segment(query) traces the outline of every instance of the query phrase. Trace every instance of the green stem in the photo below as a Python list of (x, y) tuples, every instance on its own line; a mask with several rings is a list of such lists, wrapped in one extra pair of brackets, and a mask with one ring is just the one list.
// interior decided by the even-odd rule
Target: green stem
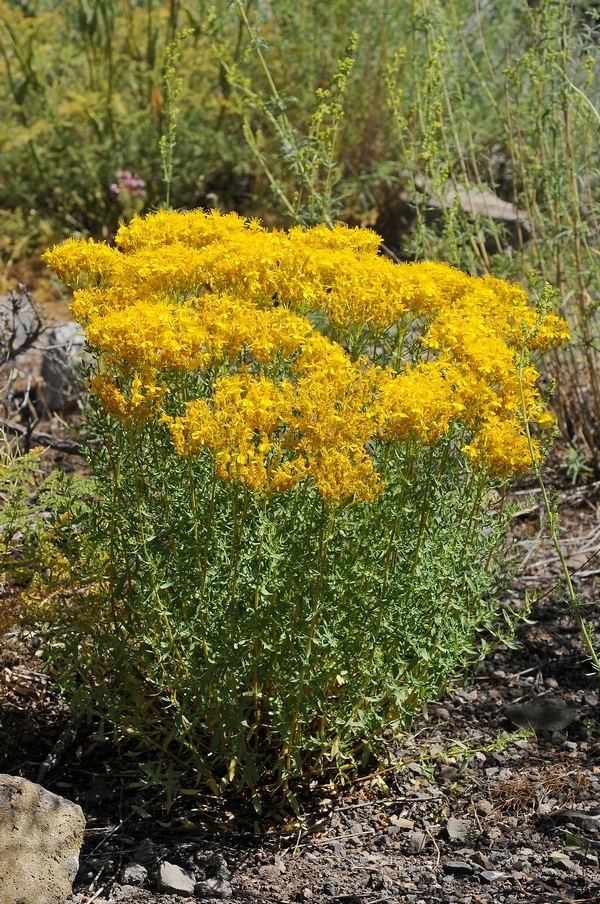
[(579, 597), (574, 588), (569, 567), (561, 545), (559, 534), (560, 522), (557, 507), (550, 499), (542, 474), (532, 437), (523, 386), (523, 372), (527, 350), (524, 346), (519, 359), (518, 374), (522, 418), (533, 470), (541, 493), (544, 508), (548, 521), (549, 535), (557, 555), (565, 582), (569, 601), (582, 635), (589, 656), (596, 670), (600, 673), (600, 661), (594, 644), (594, 640), (589, 627), (584, 620), (580, 604)]

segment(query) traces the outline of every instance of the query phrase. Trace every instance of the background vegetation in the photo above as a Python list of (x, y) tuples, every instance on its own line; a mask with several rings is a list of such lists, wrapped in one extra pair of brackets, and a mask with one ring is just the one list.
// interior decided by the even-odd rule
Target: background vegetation
[[(217, 206), (259, 216), (267, 223), (283, 224), (291, 213), (310, 220), (332, 217), (375, 227), (399, 258), (441, 258), (473, 272), (487, 271), (522, 280), (533, 290), (546, 279), (555, 285), (576, 340), (560, 361), (563, 371), (556, 400), (562, 430), (574, 447), (574, 469), (599, 466), (596, 436), (600, 423), (597, 323), (600, 260), (598, 254), (599, 98), (599, 7), (596, 0), (331, 0), (327, 5), (313, 0), (214, 0), (168, 0), (1, 0), (0, 11), (0, 250), (6, 262), (71, 233), (110, 238), (121, 219), (165, 201), (159, 143), (177, 106), (177, 135), (172, 135), (173, 207)], [(311, 182), (321, 185), (322, 203), (304, 209), (296, 196)], [(194, 29), (180, 44), (174, 67), (167, 60), (167, 48), (181, 29)]]

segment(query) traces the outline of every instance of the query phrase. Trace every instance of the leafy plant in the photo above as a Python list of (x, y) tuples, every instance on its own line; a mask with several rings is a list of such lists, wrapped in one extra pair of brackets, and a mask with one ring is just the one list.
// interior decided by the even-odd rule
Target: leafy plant
[[(120, 228), (116, 248), (75, 239), (47, 253), (47, 261), (76, 289), (73, 312), (84, 325), (97, 363), (92, 421), (98, 438), (92, 466), (98, 489), (93, 536), (106, 564), (93, 590), (54, 613), (65, 646), (54, 653), (67, 692), (138, 741), (159, 763), (153, 774), (222, 793), (227, 789), (249, 792), (259, 807), (264, 793), (283, 792), (294, 806), (293, 783), (326, 774), (342, 775), (370, 756), (384, 730), (406, 726), (419, 706), (482, 654), (476, 631), (494, 627), (500, 613), (493, 594), (498, 551), (506, 522), (501, 512), (489, 510), (489, 490), (528, 465), (531, 448), (522, 424), (519, 377), (524, 388), (528, 423), (552, 423), (536, 385), (536, 368), (514, 369), (515, 348), (537, 318), (520, 289), (494, 279), (479, 280), (440, 264), (397, 265), (378, 256), (379, 236), (339, 226), (271, 232), (233, 214), (160, 212)], [(531, 343), (542, 349), (564, 339), (566, 324), (547, 311)]]

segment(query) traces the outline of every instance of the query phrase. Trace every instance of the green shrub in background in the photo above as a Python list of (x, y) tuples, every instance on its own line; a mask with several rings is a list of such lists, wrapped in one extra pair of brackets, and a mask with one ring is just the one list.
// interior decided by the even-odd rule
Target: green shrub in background
[[(374, 226), (402, 259), (442, 258), (469, 270), (520, 279), (536, 290), (546, 279), (558, 289), (575, 340), (553, 363), (565, 371), (555, 402), (561, 430), (590, 468), (598, 469), (600, 406), (597, 311), (600, 256), (598, 252), (598, 9), (593, 0), (500, 0), (485, 4), (470, 0), (361, 0), (252, 2), (118, 2), (111, 0), (27, 1), (1, 0), (0, 15), (0, 252), (7, 259), (70, 233), (109, 237), (133, 212), (158, 206), (164, 199), (159, 141), (167, 130), (166, 49), (181, 29), (195, 30), (180, 46), (176, 77), (181, 79), (177, 141), (172, 149), (173, 179), (170, 202), (176, 207), (213, 206), (257, 214), (270, 224), (301, 217), (308, 222), (331, 217)], [(307, 208), (307, 182), (321, 182)], [(353, 31), (359, 40), (349, 57), (345, 53)]]
[(445, 259), (472, 272), (486, 272), (521, 281), (532, 292), (546, 280), (556, 288), (572, 330), (573, 342), (549, 361), (550, 369), (561, 374), (554, 402), (563, 436), (570, 441), (586, 466), (600, 467), (600, 345), (598, 303), (600, 296), (600, 67), (598, 55), (600, 12), (597, 4), (549, 0), (474, 5), (465, 19), (464, 8), (451, 1), (416, 0), (411, 36), (400, 49), (386, 77), (400, 144), (399, 162), (407, 184), (412, 229), (387, 237), (408, 256)]

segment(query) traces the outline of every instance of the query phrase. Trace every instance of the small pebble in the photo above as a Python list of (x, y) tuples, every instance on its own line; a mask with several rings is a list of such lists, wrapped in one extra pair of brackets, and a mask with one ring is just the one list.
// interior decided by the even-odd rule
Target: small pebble
[(139, 886), (143, 886), (148, 876), (148, 870), (141, 864), (133, 862), (124, 867), (121, 873), (121, 882), (126, 885)]
[(447, 861), (443, 866), (444, 872), (452, 875), (463, 876), (471, 875), (474, 871), (473, 865), (465, 861)]
[(426, 836), (423, 832), (411, 832), (409, 836), (409, 853), (417, 854), (421, 852), (425, 846)]
[(479, 815), (486, 816), (490, 815), (494, 808), (493, 804), (487, 800), (480, 800), (475, 803), (475, 810)]
[(503, 878), (505, 878), (505, 874), (499, 871), (495, 870), (483, 870), (478, 874), (481, 881), (487, 884), (491, 884)]

